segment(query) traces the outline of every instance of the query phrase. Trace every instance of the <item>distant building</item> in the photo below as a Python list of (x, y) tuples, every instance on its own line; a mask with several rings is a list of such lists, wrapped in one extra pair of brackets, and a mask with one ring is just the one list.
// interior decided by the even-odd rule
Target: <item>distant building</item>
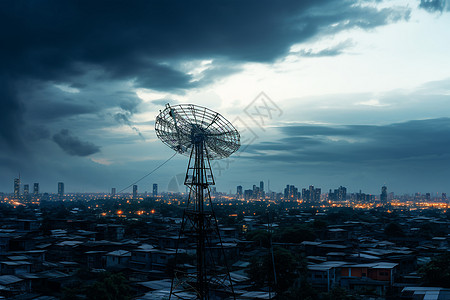
[(30, 185), (26, 184), (25, 183), (23, 193), (25, 198), (28, 198), (29, 194), (29, 186)]
[(132, 195), (134, 196), (132, 196), (134, 199), (137, 198), (138, 186), (137, 185), (133, 185), (133, 194)]
[(236, 191), (237, 198), (242, 198), (243, 194), (243, 188), (240, 184), (238, 187), (237, 185), (237, 193)]
[(61, 198), (64, 196), (64, 183), (62, 182), (58, 182), (58, 197)]
[(337, 201), (345, 201), (347, 198), (347, 190), (345, 187), (341, 186), (339, 188), (334, 190), (334, 193), (330, 188), (329, 194), (328, 196), (330, 200)]
[(244, 193), (244, 198), (245, 200), (249, 200), (252, 199), (253, 194), (253, 190), (252, 190), (248, 189), (250, 190), (245, 190)]
[(303, 202), (308, 203), (315, 203), (320, 201), (321, 193), (321, 189), (319, 188), (314, 188), (314, 186), (312, 185), (308, 187), (310, 188), (309, 189), (303, 188), (302, 191), (302, 196)]
[(359, 193), (356, 193), (356, 199), (357, 201), (368, 202), (373, 202), (374, 200), (374, 195), (362, 193), (360, 189)]
[(20, 197), (20, 178), (15, 178), (14, 181), (14, 198), (17, 199)]
[(33, 195), (34, 194), (36, 197), (39, 193), (39, 183), (34, 183)]
[(112, 188), (111, 191), (111, 196), (113, 196), (113, 198), (116, 194), (116, 188)]
[(264, 183), (263, 181), (260, 181), (259, 193), (260, 193), (259, 197), (263, 199), (265, 199)]
[(154, 183), (156, 184), (153, 184), (153, 197), (157, 197), (158, 195), (158, 184)]
[(382, 186), (382, 190), (380, 195), (380, 199), (381, 203), (385, 204), (386, 202), (387, 204), (387, 199), (388, 195), (387, 194), (387, 188), (386, 186)]
[(442, 194), (441, 198), (443, 202), (447, 202), (447, 197), (446, 193), (442, 193)]
[(284, 190), (284, 199), (287, 200), (298, 200), (299, 197), (298, 188), (297, 188), (293, 185), (286, 185), (286, 187)]

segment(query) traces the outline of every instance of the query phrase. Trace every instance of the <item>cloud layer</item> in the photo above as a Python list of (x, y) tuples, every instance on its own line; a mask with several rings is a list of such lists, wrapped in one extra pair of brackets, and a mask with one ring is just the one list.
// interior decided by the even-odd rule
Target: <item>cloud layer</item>
[(87, 156), (96, 153), (100, 151), (99, 147), (89, 142), (82, 141), (77, 137), (72, 135), (70, 131), (66, 129), (62, 129), (61, 131), (55, 134), (52, 138), (54, 142), (60, 146), (62, 150), (63, 150), (70, 155), (79, 156)]
[(375, 163), (380, 164), (399, 164), (422, 160), (426, 161), (435, 160), (450, 163), (450, 155), (447, 151), (450, 147), (450, 118), (442, 118), (427, 120), (419, 120), (386, 125), (374, 125), (322, 126), (304, 124), (285, 126), (278, 129), (284, 137), (276, 142), (256, 144), (248, 148), (251, 152), (250, 159), (256, 159), (273, 160), (285, 162), (294, 162), (304, 164), (338, 163), (367, 165)]
[[(268, 0), (230, 1), (213, 2), (204, 0), (198, 1), (66, 1), (52, 0), (34, 1), (17, 0), (0, 2), (0, 135), (1, 182), (9, 182), (20, 170), (41, 176), (37, 170), (45, 169), (55, 178), (66, 176), (72, 180), (87, 181), (95, 187), (101, 184), (110, 186), (108, 182), (97, 183), (100, 173), (128, 174), (128, 166), (133, 165), (134, 171), (142, 167), (142, 161), (158, 160), (163, 146), (149, 144), (156, 138), (149, 135), (152, 120), (138, 117), (143, 110), (154, 112), (168, 101), (163, 97), (145, 102), (137, 96), (137, 89), (148, 89), (155, 93), (180, 94), (204, 88), (255, 63), (271, 65), (282, 59), (296, 47), (301, 58), (338, 57), (357, 41), (352, 38), (329, 47), (307, 48), (304, 44), (335, 36), (342, 32), (355, 29), (371, 31), (385, 25), (409, 20), (413, 8), (389, 5), (378, 1), (336, 0), (290, 0), (280, 3)], [(294, 162), (317, 164), (337, 161), (350, 164), (357, 157), (362, 164), (377, 161), (418, 159), (446, 157), (441, 151), (447, 144), (445, 138), (439, 141), (430, 149), (417, 142), (432, 143), (438, 126), (446, 126), (447, 118), (381, 126), (279, 126), (279, 132), (284, 138), (268, 143), (256, 144), (249, 148), (253, 155), (248, 161)], [(312, 104), (310, 110), (286, 111), (292, 121), (304, 113), (322, 122), (321, 117), (333, 121), (336, 106), (341, 106), (341, 99), (335, 98), (334, 107), (324, 110)], [(394, 107), (399, 99), (366, 99), (360, 95), (352, 95), (357, 103), (382, 109), (386, 103)], [(430, 12), (444, 12), (448, 6), (443, 0), (421, 1), (415, 5)], [(364, 122), (354, 116), (362, 115), (357, 109), (341, 118), (355, 117), (353, 124)], [(388, 123), (398, 119), (397, 111), (390, 112)], [(427, 135), (420, 129), (428, 124), (433, 135)], [(87, 180), (85, 173), (96, 174)]]
[[(1, 107), (2, 115), (0, 136), (5, 143), (11, 146), (24, 145), (22, 137), (23, 111), (36, 99), (19, 97), (19, 90), (38, 84), (53, 83), (66, 85), (70, 89), (77, 89), (81, 92), (93, 84), (121, 80), (133, 82), (133, 86), (165, 91), (181, 91), (210, 83), (240, 69), (230, 65), (242, 62), (270, 62), (287, 53), (292, 45), (318, 36), (356, 27), (368, 29), (408, 18), (408, 9), (396, 7), (379, 9), (369, 5), (362, 5), (357, 1), (287, 1), (280, 5), (272, 1), (221, 2), (199, 1), (192, 3), (184, 1), (166, 1), (162, 2), (144, 1), (64, 1), (49, 0), (40, 2), (18, 1), (4, 1), (0, 3), (0, 35), (3, 45), (0, 50)], [(76, 115), (83, 114), (95, 107), (100, 110), (107, 104), (101, 99), (92, 99), (91, 106), (85, 107), (78, 103), (64, 104), (58, 102), (46, 107), (43, 102), (39, 115), (52, 117), (67, 114)], [(213, 61), (198, 80), (190, 71), (182, 67), (184, 61), (208, 59)], [(95, 73), (92, 81), (86, 81), (86, 76)]]

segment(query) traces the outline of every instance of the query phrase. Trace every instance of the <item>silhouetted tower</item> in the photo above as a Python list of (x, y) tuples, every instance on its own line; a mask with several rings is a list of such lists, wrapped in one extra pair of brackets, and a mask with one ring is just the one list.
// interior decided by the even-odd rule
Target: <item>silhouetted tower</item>
[(28, 199), (29, 195), (29, 184), (25, 184), (24, 186), (23, 193), (25, 199)]
[(15, 199), (19, 199), (20, 197), (20, 176), (19, 178), (15, 178), (14, 181), (14, 197)]
[(237, 185), (237, 190), (236, 194), (238, 199), (242, 198), (243, 194), (243, 188), (240, 184), (238, 187)]
[(386, 186), (382, 186), (382, 188), (380, 196), (380, 202), (383, 204), (387, 204), (387, 188)]
[(132, 196), (134, 200), (135, 198), (136, 200), (138, 191), (138, 187), (137, 185), (133, 185), (133, 189)]
[(34, 183), (33, 190), (33, 192), (34, 196), (38, 196), (39, 194), (39, 183)]
[(58, 196), (59, 198), (63, 198), (64, 194), (64, 183), (62, 182), (58, 182)]
[(111, 191), (111, 195), (113, 198), (116, 194), (116, 188), (112, 188)]
[[(196, 242), (196, 270), (193, 274), (183, 265), (179, 264), (176, 257), (174, 274), (169, 299), (192, 299), (192, 295), (187, 294), (193, 293), (196, 299), (220, 299), (219, 294), (227, 298), (235, 298), (233, 287), (226, 260), (211, 200), (211, 186), (215, 184), (209, 159), (217, 159), (226, 158), (239, 149), (240, 136), (236, 129), (225, 119), (220, 114), (206, 108), (187, 104), (173, 106), (167, 105), (165, 110), (158, 115), (155, 124), (155, 129), (158, 137), (171, 148), (179, 153), (190, 156), (184, 184), (189, 188), (189, 194), (187, 206), (185, 210), (180, 232), (180, 236), (188, 236)], [(225, 268), (220, 268), (220, 260), (224, 260)], [(213, 241), (218, 238), (219, 244)], [(220, 252), (213, 250), (217, 248)]]
[(157, 197), (158, 195), (158, 184), (154, 183), (156, 184), (153, 184), (153, 194), (152, 192), (153, 197)]

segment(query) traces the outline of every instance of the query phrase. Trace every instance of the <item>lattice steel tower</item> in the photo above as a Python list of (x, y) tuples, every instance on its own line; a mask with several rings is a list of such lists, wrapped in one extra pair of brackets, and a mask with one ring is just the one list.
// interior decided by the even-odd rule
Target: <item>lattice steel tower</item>
[(218, 113), (204, 107), (187, 104), (172, 106), (167, 104), (165, 109), (157, 116), (155, 126), (156, 134), (164, 143), (177, 152), (189, 156), (189, 160), (184, 184), (189, 187), (189, 194), (187, 206), (184, 212), (180, 235), (192, 238), (196, 244), (196, 270), (191, 272), (176, 261), (169, 299), (192, 299), (194, 295), (198, 299), (206, 299), (235, 298), (233, 287), (218, 227), (211, 200), (210, 186), (215, 184), (209, 159), (219, 159), (228, 157), (240, 148), (240, 135), (230, 122)]

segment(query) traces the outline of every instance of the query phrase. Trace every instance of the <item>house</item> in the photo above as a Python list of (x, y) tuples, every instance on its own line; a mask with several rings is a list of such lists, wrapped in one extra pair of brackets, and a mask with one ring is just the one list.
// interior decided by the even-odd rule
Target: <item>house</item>
[(127, 267), (129, 261), (131, 257), (131, 253), (130, 251), (122, 250), (116, 250), (105, 254), (106, 260), (106, 268), (123, 267)]
[(31, 263), (27, 261), (2, 261), (1, 263), (0, 261), (1, 274), (4, 275), (16, 275), (24, 273), (30, 273), (32, 263)]
[(130, 266), (132, 268), (142, 270), (152, 270), (152, 253), (156, 251), (155, 249), (136, 249), (131, 251)]
[(11, 298), (17, 295), (23, 294), (31, 290), (31, 285), (27, 284), (27, 281), (16, 276), (12, 275), (1, 275), (0, 278), (0, 295), (7, 298)]
[(341, 276), (354, 277), (363, 278), (361, 277), (366, 277), (374, 280), (387, 282), (392, 286), (394, 279), (394, 272), (395, 268), (398, 264), (394, 263), (382, 262), (375, 262), (377, 263), (359, 264), (351, 264), (343, 266), (341, 270)]
[(341, 266), (341, 279), (340, 286), (352, 291), (359, 292), (369, 290), (376, 293), (379, 296), (384, 296), (388, 287), (393, 285), (395, 269), (398, 264), (386, 262), (376, 262), (378, 263), (358, 264), (352, 264)]
[(87, 267), (90, 269), (103, 269), (105, 266), (105, 262), (106, 260), (105, 255), (108, 251), (86, 251), (84, 257), (85, 255), (86, 260), (85, 262)]
[(324, 291), (328, 291), (335, 286), (339, 285), (341, 273), (341, 267), (347, 264), (347, 262), (339, 261), (328, 261), (318, 264), (311, 264), (307, 266), (308, 272), (307, 281), (314, 287), (320, 290)]
[(164, 235), (166, 236), (159, 236), (158, 239), (158, 244), (161, 249), (183, 249), (187, 247), (188, 241), (188, 237), (175, 235), (170, 236)]

